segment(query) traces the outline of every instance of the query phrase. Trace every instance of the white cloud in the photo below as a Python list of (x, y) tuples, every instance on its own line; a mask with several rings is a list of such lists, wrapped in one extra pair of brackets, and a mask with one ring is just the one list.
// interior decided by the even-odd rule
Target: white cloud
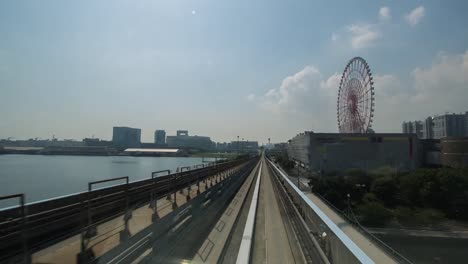
[(379, 93), (385, 96), (394, 96), (403, 93), (408, 92), (403, 89), (401, 82), (397, 76), (391, 74), (387, 74), (379, 75), (381, 74), (377, 74), (372, 78), (374, 78), (374, 82)]
[(295, 112), (302, 105), (297, 101), (302, 95), (306, 94), (313, 84), (318, 83), (321, 75), (318, 69), (314, 66), (306, 66), (305, 68), (291, 76), (286, 77), (282, 82), (280, 87), (276, 89), (271, 89), (265, 94), (263, 104), (262, 102), (263, 107), (269, 110), (277, 112), (280, 111), (288, 111)]
[(324, 78), (317, 67), (313, 66), (307, 66), (298, 72), (290, 76), (286, 76), (278, 88), (271, 89), (264, 94), (258, 101), (261, 108), (272, 114), (279, 119), (283, 118), (290, 125), (296, 126), (299, 129), (312, 129), (324, 131), (336, 131), (336, 115), (334, 111), (329, 111), (331, 107), (335, 107), (339, 81), (341, 76), (336, 73), (327, 78)]
[(340, 79), (341, 81), (341, 74), (337, 73), (335, 73), (328, 78), (328, 79), (321, 81), (320, 85), (321, 91), (325, 93), (330, 96), (336, 95), (338, 90)]
[[(370, 23), (355, 23), (347, 25), (338, 31), (331, 34), (331, 38), (332, 42), (340, 48), (348, 49), (350, 45), (350, 47), (354, 50), (365, 48), (369, 47), (374, 45), (377, 40), (383, 37), (383, 35), (381, 32), (384, 23), (376, 23), (378, 22)], [(382, 6), (379, 10), (379, 21), (389, 21), (391, 18), (391, 12), (390, 8), (386, 6)]]
[(354, 49), (359, 49), (371, 46), (375, 41), (381, 37), (381, 34), (374, 26), (370, 24), (353, 24), (347, 28), (347, 30), (351, 35), (351, 47)]
[(250, 94), (245, 98), (249, 101), (254, 101), (256, 97), (255, 98), (255, 94)]
[(335, 33), (332, 33), (331, 39), (333, 40), (331, 41), (335, 41), (339, 40), (340, 37), (339, 34)]
[(379, 19), (383, 21), (389, 20), (391, 19), (391, 15), (390, 8), (386, 6), (384, 6), (380, 8), (379, 13)]
[[(417, 94), (416, 98), (418, 102), (435, 102), (442, 107), (454, 108), (460, 111), (463, 107), (467, 108), (468, 88), (468, 50), (464, 54), (452, 55), (441, 52), (436, 57), (430, 68), (425, 69), (417, 67), (412, 73), (413, 78), (414, 76), (414, 88)], [(441, 109), (438, 111), (447, 111), (442, 109)]]
[(425, 16), (425, 9), (423, 6), (419, 6), (414, 9), (408, 14), (405, 17), (406, 20), (409, 25), (414, 26), (420, 23), (421, 19)]
[(412, 79), (408, 85), (404, 85), (397, 76), (391, 75), (378, 75), (374, 76), (376, 92), (376, 111), (375, 122), (377, 131), (399, 131), (399, 126), (403, 120), (421, 120), (431, 115), (440, 114), (447, 112), (460, 112), (467, 111), (468, 85), (468, 51), (464, 52), (466, 53), (451, 55), (444, 53), (439, 53), (431, 65), (425, 68), (419, 67), (415, 68), (411, 74)]
[[(393, 74), (385, 73), (374, 74), (375, 98), (375, 114), (373, 126), (377, 132), (399, 132), (403, 121), (408, 120), (421, 120), (431, 115), (447, 112), (467, 111), (468, 85), (468, 49), (465, 53), (457, 54), (438, 53), (431, 65), (415, 68), (410, 75), (403, 78)], [(336, 101), (341, 73), (335, 73), (329, 76), (323, 76), (317, 66), (306, 66), (300, 71), (285, 78), (279, 87), (269, 90), (262, 96), (256, 96), (255, 102), (268, 113), (270, 117), (278, 122), (287, 123), (288, 131), (300, 132), (306, 130), (329, 132), (337, 132), (336, 117)]]

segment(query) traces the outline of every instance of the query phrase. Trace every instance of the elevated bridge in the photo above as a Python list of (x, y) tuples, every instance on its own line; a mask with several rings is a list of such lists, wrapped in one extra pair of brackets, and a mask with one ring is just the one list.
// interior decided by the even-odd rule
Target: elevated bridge
[[(150, 179), (129, 183), (127, 177), (89, 183), (89, 191), (68, 196), (20, 206), (0, 211), (0, 263), (316, 263), (391, 263), (410, 262), (402, 256), (376, 241), (340, 217), (324, 202), (309, 192), (304, 192), (295, 185), (283, 170), (262, 155), (247, 159), (215, 164), (198, 168), (184, 168), (185, 171), (174, 173), (167, 171), (154, 172)], [(107, 188), (95, 189), (98, 185), (113, 181), (120, 184)], [(21, 194), (1, 198), (25, 200)]]

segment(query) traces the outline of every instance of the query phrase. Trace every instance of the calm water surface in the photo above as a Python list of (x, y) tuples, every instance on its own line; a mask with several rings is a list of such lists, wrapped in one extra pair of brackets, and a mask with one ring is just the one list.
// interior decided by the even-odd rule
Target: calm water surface
[[(170, 169), (172, 171), (178, 167), (198, 165), (202, 163), (202, 158), (168, 157), (139, 157), (117, 156), (54, 156), (32, 155), (0, 155), (0, 196), (18, 193), (26, 193), (26, 202), (31, 202), (60, 196), (83, 191), (86, 191), (88, 182), (116, 177), (129, 176), (131, 181), (150, 178), (153, 171)], [(0, 207), (11, 206), (12, 202), (7, 203), (3, 202)]]

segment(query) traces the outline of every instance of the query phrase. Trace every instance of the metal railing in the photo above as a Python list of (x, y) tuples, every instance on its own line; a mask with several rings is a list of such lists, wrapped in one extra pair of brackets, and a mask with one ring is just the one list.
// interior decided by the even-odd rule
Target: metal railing
[[(88, 221), (87, 205), (92, 206), (93, 214), (91, 221), (95, 224), (123, 214), (128, 215), (129, 208), (135, 208), (143, 205), (154, 199), (164, 197), (168, 194), (213, 175), (245, 163), (248, 159), (222, 163), (215, 166), (207, 166), (203, 168), (195, 169), (159, 177), (154, 177), (158, 172), (152, 173), (151, 178), (130, 183), (126, 177), (126, 183), (79, 193), (24, 205), (24, 198), (22, 205), (0, 210), (0, 262), (10, 255), (18, 256), (23, 251), (22, 247), (23, 241), (27, 241), (27, 250), (29, 254), (63, 240), (75, 234), (79, 234), (83, 227)], [(7, 198), (24, 196), (21, 193)], [(25, 212), (22, 216), (17, 214), (18, 210)], [(105, 180), (92, 183), (89, 185), (109, 181)], [(22, 233), (27, 234), (27, 240), (23, 239)], [(177, 178), (172, 177), (177, 174)]]
[[(373, 234), (365, 227), (361, 225), (355, 216), (354, 219), (349, 217), (347, 214), (338, 208), (317, 192), (312, 191), (314, 195), (318, 197), (340, 216), (346, 220), (357, 229), (360, 233), (364, 235), (370, 239), (381, 249), (393, 257), (400, 263), (414, 263), (408, 259)], [(287, 173), (281, 168), (275, 167), (285, 173)], [(275, 164), (272, 166), (280, 166)], [(302, 182), (299, 183), (304, 185)], [(354, 211), (353, 214), (354, 215)]]
[[(243, 181), (250, 173), (257, 162), (255, 159), (240, 165), (212, 177), (213, 181), (215, 177), (223, 180), (212, 185), (203, 192), (166, 215), (157, 221), (152, 223), (133, 235), (127, 240), (120, 243), (116, 246), (101, 255), (96, 257), (91, 263), (133, 263), (134, 259), (138, 259), (145, 263), (151, 262), (160, 263), (166, 263), (168, 258), (172, 258), (171, 253), (176, 248), (193, 248), (193, 243), (198, 244), (191, 239), (186, 239), (186, 235), (192, 232), (199, 232), (203, 230), (207, 231), (212, 229), (220, 215), (224, 212), (223, 208), (227, 206), (227, 201), (232, 198)], [(153, 254), (143, 255), (144, 251), (153, 248)], [(177, 237), (181, 237), (181, 239), (174, 239)]]
[(324, 251), (323, 251), (319, 242), (316, 238), (304, 219), (288, 193), (286, 187), (282, 183), (277, 175), (278, 174), (272, 170), (271, 165), (268, 167), (274, 177), (272, 177), (275, 192), (279, 200), (280, 207), (285, 216), (287, 216), (287, 221), (295, 234), (295, 238), (303, 253), (303, 256), (306, 263), (317, 263), (330, 264), (330, 262)]
[(396, 259), (397, 259), (398, 263), (414, 263), (409, 260), (387, 244), (370, 232), (368, 230), (366, 227), (362, 226), (356, 218), (353, 211), (352, 213), (354, 217), (353, 218), (349, 217), (346, 213), (335, 206), (324, 197), (316, 192), (312, 192), (329, 206), (334, 211), (357, 229), (362, 234), (369, 238), (380, 248), (386, 252), (390, 254)]
[[(323, 202), (327, 204), (332, 210), (344, 219), (358, 230), (362, 234), (367, 237), (375, 243), (380, 249), (389, 254), (399, 262), (397, 263), (414, 263), (408, 259), (373, 234), (365, 227), (360, 224), (356, 217), (352, 218), (347, 214), (338, 208), (317, 192), (313, 192), (313, 194), (320, 198)], [(280, 168), (276, 167), (276, 168), (284, 173), (287, 173)], [(275, 163), (273, 166), (277, 166)], [(354, 211), (353, 214), (354, 216)]]
[(285, 173), (278, 169), (274, 163), (270, 161), (269, 162), (277, 173), (278, 178), (285, 188), (304, 219), (313, 233), (317, 238), (320, 243), (323, 250), (332, 263), (373, 263), (375, 262), (347, 236), (336, 224), (291, 181)]

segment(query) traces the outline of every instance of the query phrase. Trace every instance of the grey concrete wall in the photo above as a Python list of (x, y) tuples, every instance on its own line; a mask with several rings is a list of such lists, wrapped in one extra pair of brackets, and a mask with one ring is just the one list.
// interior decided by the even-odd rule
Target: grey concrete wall
[(288, 145), (287, 149), (289, 158), (297, 162), (299, 162), (305, 165), (305, 166), (309, 166), (310, 164), (310, 154), (311, 150), (310, 139), (310, 135), (307, 133), (303, 133), (298, 135), (294, 138), (291, 141)]
[(344, 134), (322, 133), (305, 133), (297, 136), (291, 140), (288, 149), (288, 153), (291, 159), (301, 162), (314, 171), (340, 171), (352, 168), (358, 168), (366, 170), (378, 168), (384, 166), (389, 166), (394, 167), (399, 170), (411, 170), (417, 168), (420, 164), (420, 157), (418, 139), (416, 134)]

